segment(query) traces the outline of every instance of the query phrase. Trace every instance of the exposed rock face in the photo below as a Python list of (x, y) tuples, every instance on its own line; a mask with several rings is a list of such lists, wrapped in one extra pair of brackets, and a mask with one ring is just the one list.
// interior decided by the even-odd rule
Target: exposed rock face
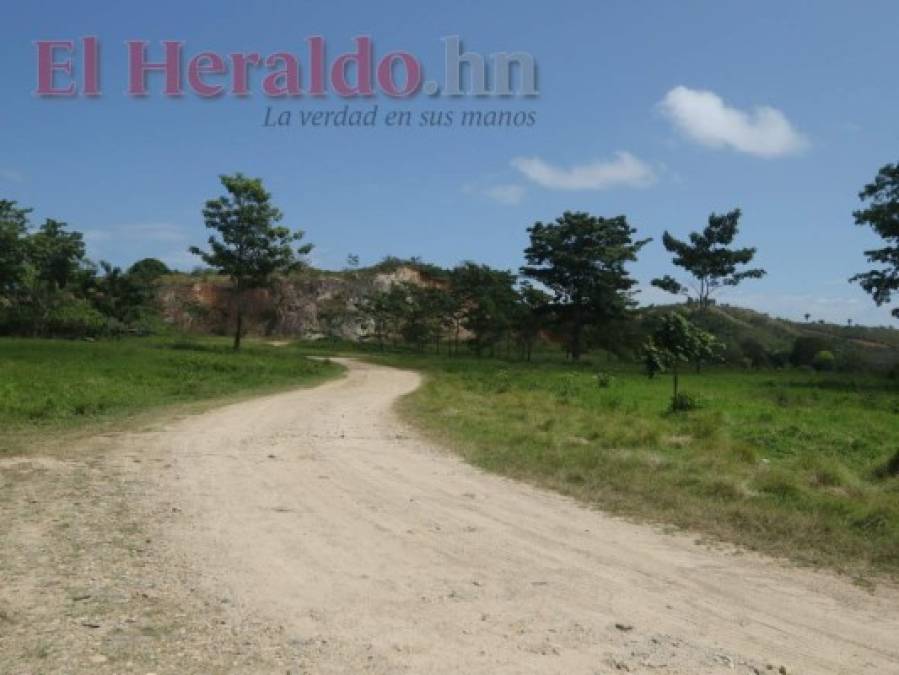
[[(335, 273), (312, 270), (306, 270), (276, 281), (271, 289), (256, 289), (245, 293), (243, 299), (245, 322), (250, 333), (315, 339), (327, 336), (356, 339), (367, 334), (367, 324), (357, 309), (361, 300), (374, 291), (389, 289), (392, 285), (403, 282), (424, 285), (436, 283), (411, 266), (400, 266), (389, 272), (360, 271)], [(226, 334), (233, 330), (234, 296), (227, 280), (213, 276), (203, 278), (173, 275), (160, 286), (159, 301), (164, 320), (184, 331), (220, 334)]]

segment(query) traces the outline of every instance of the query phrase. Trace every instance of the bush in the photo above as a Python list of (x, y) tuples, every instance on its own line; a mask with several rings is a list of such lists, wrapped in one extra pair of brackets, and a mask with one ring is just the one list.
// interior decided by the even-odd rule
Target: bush
[(791, 363), (791, 354), (789, 351), (781, 350), (770, 353), (770, 363), (775, 368), (786, 368)]
[(800, 337), (795, 340), (792, 351), (790, 355), (790, 362), (795, 366), (811, 366), (816, 355), (820, 352), (830, 350), (830, 345), (826, 340), (816, 337)]
[(572, 374), (566, 374), (557, 381), (553, 388), (556, 399), (564, 403), (568, 403), (577, 395), (579, 388), (577, 378)]
[(748, 362), (748, 367), (755, 369), (767, 367), (770, 363), (770, 358), (768, 353), (764, 346), (758, 341), (753, 338), (746, 338), (740, 344), (740, 350), (744, 360)]
[(599, 388), (609, 388), (613, 385), (614, 381), (614, 377), (610, 374), (602, 371), (599, 371), (596, 376), (597, 384)]
[(679, 392), (676, 396), (672, 398), (671, 405), (671, 412), (684, 412), (701, 408), (701, 401), (696, 397), (684, 392)]
[(895, 477), (899, 477), (899, 449), (894, 454), (881, 465), (875, 469), (875, 475), (877, 478), (884, 479)]
[(51, 309), (47, 318), (46, 331), (49, 336), (73, 338), (94, 337), (107, 331), (107, 320), (105, 316), (91, 306), (87, 301), (75, 299)]
[(836, 359), (833, 353), (827, 350), (823, 350), (815, 354), (811, 366), (817, 371), (831, 371), (835, 369), (836, 363)]
[(506, 393), (510, 391), (512, 387), (512, 380), (508, 371), (500, 370), (495, 375), (493, 383), (493, 388), (496, 393)]

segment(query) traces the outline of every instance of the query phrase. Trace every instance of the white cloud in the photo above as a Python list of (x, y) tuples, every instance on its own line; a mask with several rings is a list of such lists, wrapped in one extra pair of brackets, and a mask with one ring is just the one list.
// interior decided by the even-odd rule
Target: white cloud
[(482, 189), (482, 194), (491, 199), (501, 204), (508, 205), (516, 205), (521, 202), (526, 192), (523, 186), (515, 184), (502, 184)]
[(655, 182), (655, 174), (650, 166), (628, 152), (620, 151), (612, 160), (598, 160), (588, 163), (567, 168), (555, 166), (537, 157), (520, 157), (512, 160), (511, 165), (529, 179), (545, 188), (563, 190), (600, 190), (618, 187), (645, 187)]
[(468, 195), (475, 195), (488, 198), (500, 204), (512, 206), (520, 204), (527, 191), (524, 186), (512, 183), (501, 183), (485, 186), (481, 184), (467, 183), (462, 186), (462, 192)]
[(808, 145), (807, 140), (792, 125), (782, 112), (769, 106), (757, 106), (750, 113), (728, 106), (721, 97), (711, 91), (695, 90), (679, 85), (668, 92), (659, 105), (662, 111), (682, 134), (698, 143), (714, 148), (728, 147), (736, 151), (767, 158), (782, 156), (799, 152)]

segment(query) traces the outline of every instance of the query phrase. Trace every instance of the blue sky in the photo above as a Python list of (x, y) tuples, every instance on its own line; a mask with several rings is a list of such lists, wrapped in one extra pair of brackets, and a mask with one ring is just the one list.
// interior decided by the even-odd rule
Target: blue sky
[[(1, 27), (0, 196), (34, 207), (36, 220), (57, 217), (88, 234), (90, 256), (124, 264), (151, 254), (185, 269), (195, 264), (185, 249), (206, 239), (200, 211), (205, 200), (220, 193), (217, 174), (238, 171), (263, 178), (285, 215), (285, 224), (306, 230), (318, 266), (340, 268), (349, 252), (371, 264), (385, 255), (418, 256), (447, 266), (466, 258), (517, 269), (529, 225), (571, 209), (609, 216), (625, 213), (643, 236), (655, 237), (632, 270), (645, 286), (644, 302), (667, 298), (647, 285), (652, 277), (675, 272), (659, 240), (665, 228), (679, 235), (702, 226), (711, 211), (743, 209), (742, 243), (759, 247), (758, 262), (770, 275), (720, 295), (721, 299), (780, 315), (895, 325), (887, 307), (878, 309), (847, 277), (866, 268), (862, 251), (879, 243), (873, 234), (852, 224), (858, 191), (884, 163), (899, 161), (898, 3), (892, 2), (610, 2), (558, 0), (552, 3), (492, 2), (270, 2), (22, 3), (6, 6)], [(258, 92), (245, 99), (164, 98), (159, 80), (150, 80), (154, 95), (139, 100), (126, 97), (126, 39), (184, 39), (188, 57), (201, 51), (291, 51), (306, 60), (305, 38), (325, 35), (330, 57), (351, 49), (354, 36), (371, 35), (377, 56), (399, 48), (418, 55), (427, 74), (442, 78), (443, 36), (461, 35), (467, 49), (478, 52), (527, 51), (538, 62), (540, 95), (534, 99), (441, 100), (427, 97), (343, 101), (339, 96), (272, 102)], [(529, 128), (264, 129), (264, 110), (324, 110), (350, 106), (413, 110), (511, 109), (536, 112), (536, 123)], [(35, 39), (78, 39), (89, 34), (100, 37), (103, 94), (100, 98), (44, 99), (33, 96), (36, 78)]]

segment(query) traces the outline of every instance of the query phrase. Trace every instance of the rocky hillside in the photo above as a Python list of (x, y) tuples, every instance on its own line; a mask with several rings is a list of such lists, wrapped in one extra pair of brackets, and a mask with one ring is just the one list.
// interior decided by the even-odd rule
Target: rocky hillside
[[(260, 289), (246, 293), (243, 300), (248, 332), (263, 335), (314, 339), (322, 337), (358, 338), (365, 333), (365, 327), (356, 310), (360, 301), (374, 290), (383, 290), (396, 283), (407, 282), (424, 285), (440, 283), (426, 266), (387, 263), (370, 268), (338, 272), (331, 272), (305, 268), (277, 281), (272, 289)], [(211, 273), (203, 275), (171, 274), (161, 280), (158, 296), (164, 322), (188, 332), (226, 334), (234, 330), (231, 321), (234, 299), (228, 280)]]

